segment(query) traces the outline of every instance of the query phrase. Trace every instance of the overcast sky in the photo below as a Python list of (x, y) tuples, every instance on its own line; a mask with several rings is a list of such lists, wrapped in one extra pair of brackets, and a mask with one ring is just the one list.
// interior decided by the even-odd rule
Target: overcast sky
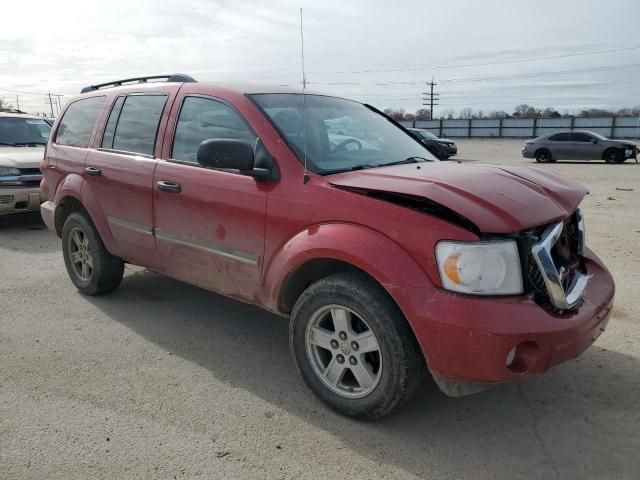
[(18, 93), (22, 108), (34, 112), (50, 108), (43, 103), (45, 92), (64, 94), (67, 101), (85, 85), (126, 77), (171, 72), (187, 73), (201, 81), (246, 81), (299, 86), (301, 82), (299, 8), (303, 6), (307, 81), (310, 89), (353, 98), (382, 107), (401, 107), (411, 111), (421, 107), (424, 82), (434, 77), (442, 100), (436, 112), (467, 107), (482, 111), (503, 110), (511, 112), (519, 102), (571, 112), (581, 107), (616, 108), (640, 105), (640, 0), (524, 1), (503, 0), (395, 1), (324, 0), (291, 2), (282, 0), (242, 1), (184, 0), (169, 3), (160, 0), (2, 1), (2, 27), (0, 31), (0, 96), (13, 104)]

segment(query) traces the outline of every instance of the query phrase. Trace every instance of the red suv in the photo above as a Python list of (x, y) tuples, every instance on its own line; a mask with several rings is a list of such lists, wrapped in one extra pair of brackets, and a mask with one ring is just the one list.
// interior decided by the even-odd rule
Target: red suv
[(578, 207), (587, 190), (573, 182), (537, 169), (439, 162), (401, 126), (371, 106), (348, 100), (275, 87), (230, 88), (199, 83), (184, 75), (130, 79), (88, 87), (68, 105), (54, 126), (41, 167), (44, 176), (42, 188), (50, 200), (42, 204), (42, 215), (49, 228), (61, 236), (64, 259), (71, 280), (80, 292), (90, 295), (108, 293), (122, 282), (124, 263), (140, 265), (169, 276), (259, 306), (290, 319), (290, 343), (299, 372), (312, 390), (336, 411), (362, 418), (376, 418), (389, 412), (411, 394), (428, 369), (444, 393), (457, 396), (545, 370), (582, 353), (606, 328), (615, 288), (610, 273), (584, 243), (584, 224)]

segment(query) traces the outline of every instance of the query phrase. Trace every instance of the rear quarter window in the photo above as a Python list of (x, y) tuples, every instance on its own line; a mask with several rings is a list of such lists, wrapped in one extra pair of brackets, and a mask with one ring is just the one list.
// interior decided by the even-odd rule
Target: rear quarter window
[(88, 147), (91, 135), (98, 115), (104, 104), (105, 100), (105, 96), (100, 96), (77, 100), (70, 104), (59, 124), (56, 135), (55, 143), (61, 145), (85, 148)]

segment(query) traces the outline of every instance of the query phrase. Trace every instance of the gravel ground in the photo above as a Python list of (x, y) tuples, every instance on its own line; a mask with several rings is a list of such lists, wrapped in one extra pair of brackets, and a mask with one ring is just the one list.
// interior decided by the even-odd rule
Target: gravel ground
[[(288, 348), (286, 321), (263, 311), (137, 268), (128, 266), (122, 286), (111, 295), (92, 299), (78, 294), (66, 276), (58, 238), (45, 230), (37, 214), (0, 218), (0, 477), (8, 479), (244, 478), (330, 479), (415, 478), (460, 479), (581, 478), (637, 479), (640, 471), (640, 308), (636, 297), (640, 282), (637, 248), (640, 238), (640, 165), (611, 165), (595, 162), (546, 164), (539, 167), (571, 176), (589, 187), (591, 194), (584, 202), (588, 242), (612, 270), (618, 289), (616, 305), (608, 330), (583, 356), (542, 375), (461, 399), (450, 399), (440, 394), (429, 379), (409, 404), (390, 417), (371, 423), (355, 422), (328, 411), (303, 385), (294, 368)], [(461, 160), (534, 165), (520, 157), (520, 140), (460, 140)]]

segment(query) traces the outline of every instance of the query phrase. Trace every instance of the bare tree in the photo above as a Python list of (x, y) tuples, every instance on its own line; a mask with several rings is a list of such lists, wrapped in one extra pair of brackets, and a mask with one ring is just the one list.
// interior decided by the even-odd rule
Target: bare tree
[(454, 109), (450, 108), (451, 109), (444, 110), (442, 113), (441, 118), (452, 119), (455, 117), (455, 113), (456, 113)]
[(397, 121), (400, 121), (405, 119), (405, 109), (401, 108), (397, 109), (388, 108), (384, 110), (384, 113), (393, 119)]
[(415, 113), (415, 119), (418, 120), (429, 120), (431, 117), (431, 110), (427, 108), (420, 108), (422, 109), (418, 109)]
[(493, 111), (488, 114), (488, 118), (497, 119), (501, 119), (506, 118), (510, 115), (507, 114), (507, 112), (500, 110), (502, 111)]
[(470, 107), (466, 107), (462, 109), (461, 110), (459, 116), (460, 119), (469, 119), (473, 118), (473, 109)]

